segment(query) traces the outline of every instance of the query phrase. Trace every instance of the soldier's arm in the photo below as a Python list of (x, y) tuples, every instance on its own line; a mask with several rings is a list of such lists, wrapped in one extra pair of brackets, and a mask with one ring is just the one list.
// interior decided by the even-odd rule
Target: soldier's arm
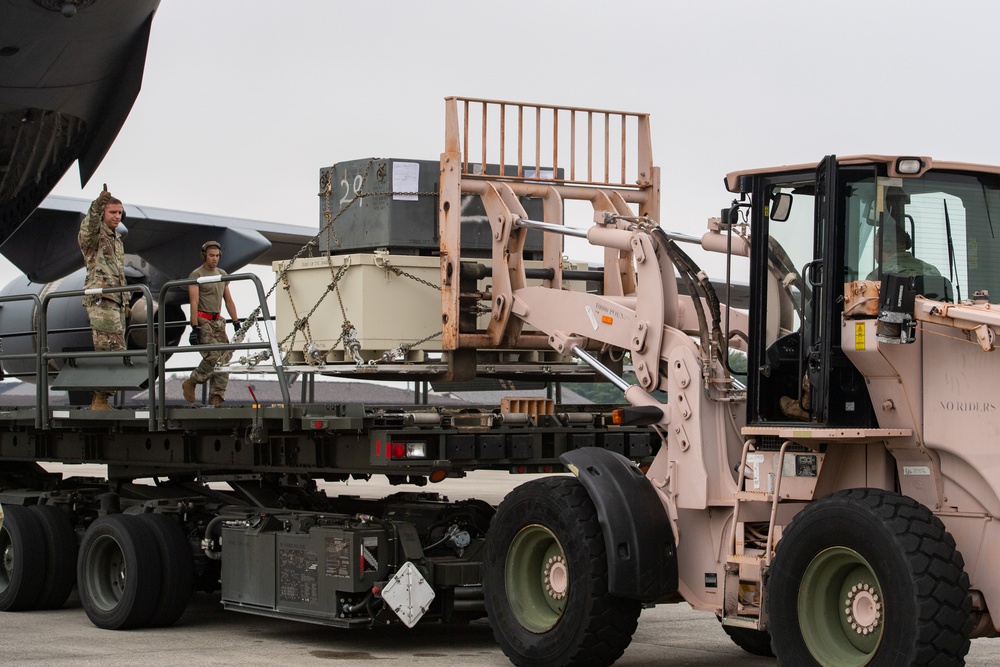
[(233, 321), (238, 321), (238, 316), (236, 307), (230, 291), (229, 284), (226, 283), (223, 294), (223, 296), (227, 311)]
[(198, 313), (199, 288), (197, 284), (193, 284), (188, 286), (190, 309), (190, 316), (191, 326), (196, 329), (199, 327), (200, 321)]
[(103, 221), (104, 208), (111, 197), (110, 191), (104, 190), (92, 203), (87, 214), (82, 221), (79, 240), (81, 244), (93, 245), (96, 237), (99, 232), (99, 226)]

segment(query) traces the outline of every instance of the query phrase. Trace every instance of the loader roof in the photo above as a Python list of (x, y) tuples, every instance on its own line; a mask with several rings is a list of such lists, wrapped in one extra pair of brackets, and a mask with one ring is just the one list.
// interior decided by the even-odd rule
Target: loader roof
[[(931, 169), (981, 172), (996, 174), (1000, 174), (1000, 166), (958, 162), (936, 161), (926, 156), (877, 155), (872, 154), (837, 157), (837, 162), (842, 165), (886, 164), (889, 176), (919, 176)], [(734, 171), (727, 174), (725, 179), (727, 190), (734, 193), (740, 191), (740, 178), (744, 176), (799, 171), (811, 171), (817, 168), (818, 162), (788, 165)], [(896, 168), (900, 160), (918, 159), (921, 163), (920, 172), (913, 174), (900, 173)]]

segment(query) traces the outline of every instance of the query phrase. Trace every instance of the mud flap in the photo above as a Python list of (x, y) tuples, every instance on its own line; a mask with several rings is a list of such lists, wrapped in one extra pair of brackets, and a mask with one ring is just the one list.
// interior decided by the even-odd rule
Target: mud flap
[(634, 464), (623, 456), (600, 448), (588, 447), (564, 453), (559, 459), (572, 470), (586, 489), (595, 506), (604, 536), (608, 559), (609, 593), (620, 597), (648, 602), (655, 601), (675, 593), (678, 587), (678, 571), (675, 542), (666, 512), (651, 484)]

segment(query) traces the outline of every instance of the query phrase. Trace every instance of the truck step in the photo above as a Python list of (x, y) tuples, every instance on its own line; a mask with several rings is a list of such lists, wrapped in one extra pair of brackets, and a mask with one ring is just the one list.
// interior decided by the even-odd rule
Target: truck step
[(756, 617), (744, 616), (724, 616), (721, 620), (722, 625), (757, 630), (759, 629), (760, 619)]

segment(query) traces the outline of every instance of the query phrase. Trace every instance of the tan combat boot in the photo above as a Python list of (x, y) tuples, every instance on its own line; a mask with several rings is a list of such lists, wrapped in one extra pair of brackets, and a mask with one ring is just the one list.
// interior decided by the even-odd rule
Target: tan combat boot
[(90, 406), (90, 410), (95, 411), (105, 411), (114, 409), (108, 403), (108, 397), (109, 395), (103, 392), (93, 392), (92, 402)]
[(219, 407), (223, 404), (224, 400), (222, 396), (212, 394), (209, 400), (209, 404), (214, 407)]
[(193, 378), (188, 378), (183, 382), (182, 387), (183, 396), (185, 400), (191, 403), (195, 403), (195, 388), (197, 384)]
[(789, 418), (801, 421), (810, 421), (810, 414), (803, 409), (796, 398), (784, 396), (779, 399), (779, 407), (783, 414)]

